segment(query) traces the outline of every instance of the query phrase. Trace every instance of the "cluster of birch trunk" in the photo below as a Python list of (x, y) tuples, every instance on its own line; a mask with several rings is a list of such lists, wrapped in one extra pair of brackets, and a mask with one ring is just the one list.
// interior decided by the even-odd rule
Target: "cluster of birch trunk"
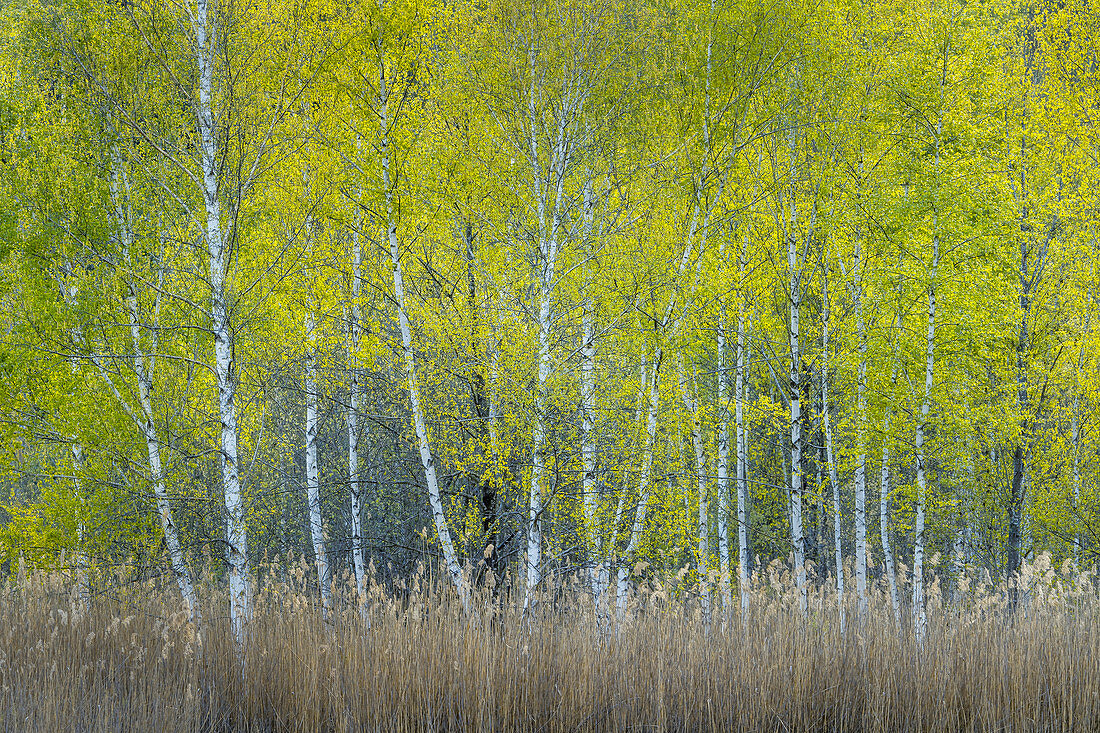
[[(6, 307), (9, 350), (56, 360), (70, 377), (67, 396), (10, 390), (7, 422), (40, 474), (66, 464), (80, 573), (92, 566), (94, 489), (125, 474), (154, 505), (167, 566), (196, 622), (201, 619), (193, 572), (217, 525), (236, 638), (244, 640), (261, 551), (302, 550), (312, 558), (324, 612), (345, 565), (365, 605), (379, 558), (402, 555), (371, 541), (379, 526), (424, 527), (426, 542), (406, 560), (429, 558), (468, 606), (476, 583), (517, 582), (530, 609), (556, 573), (580, 572), (605, 618), (626, 614), (637, 578), (678, 571), (705, 616), (747, 617), (753, 575), (773, 559), (788, 565), (802, 612), (815, 583), (833, 586), (843, 612), (852, 579), (857, 619), (867, 613), (872, 583), (886, 587), (896, 622), (922, 633), (932, 557), (951, 556), (945, 579), (976, 566), (1007, 580), (1014, 608), (1022, 562), (1043, 551), (1084, 562), (1094, 557), (1096, 445), (1091, 320), (1095, 249), (1088, 138), (1072, 134), (1088, 81), (1062, 42), (1092, 22), (1088, 9), (1006, 3), (993, 9), (944, 0), (852, 6), (740, 2), (671, 9), (587, 0), (477, 5), (279, 2), (264, 10), (226, 0), (189, 0), (171, 8), (145, 2), (92, 9), (76, 2), (12, 15), (22, 77), (4, 93), (26, 115), (4, 132), (17, 227), (6, 265), (14, 301), (52, 303), (49, 309)], [(205, 521), (178, 521), (194, 474), (221, 500)], [(91, 394), (87, 414), (62, 406), (79, 389)], [(96, 430), (119, 425), (129, 438), (108, 442)]]

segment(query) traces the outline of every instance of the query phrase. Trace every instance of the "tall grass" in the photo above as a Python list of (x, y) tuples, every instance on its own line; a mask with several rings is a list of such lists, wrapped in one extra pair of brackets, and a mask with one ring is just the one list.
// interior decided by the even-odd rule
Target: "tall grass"
[(301, 571), (262, 579), (242, 660), (223, 616), (223, 592), (208, 583), (202, 591), (207, 620), (197, 634), (169, 587), (135, 584), (94, 596), (89, 607), (81, 611), (70, 580), (58, 574), (33, 574), (3, 588), (0, 605), (0, 729), (11, 731), (408, 731), (768, 730), (913, 731), (966, 730), (1100, 730), (1100, 600), (1091, 574), (1052, 569), (1042, 558), (1026, 575), (1027, 603), (1013, 616), (1006, 614), (1003, 589), (982, 583), (952, 589), (957, 602), (946, 603), (935, 585), (931, 588), (927, 631), (919, 649), (909, 628), (896, 628), (887, 596), (875, 589), (870, 616), (861, 620), (848, 608), (848, 630), (840, 633), (835, 596), (821, 586), (813, 589), (809, 614), (803, 617), (786, 572), (774, 565), (756, 578), (750, 615), (704, 622), (689, 588), (673, 579), (640, 584), (620, 626), (608, 628), (582, 584), (566, 579), (546, 591), (528, 615), (515, 595), (480, 593), (468, 617), (451, 590), (419, 576), (404, 587), (374, 589), (364, 617), (347, 592), (327, 622)]

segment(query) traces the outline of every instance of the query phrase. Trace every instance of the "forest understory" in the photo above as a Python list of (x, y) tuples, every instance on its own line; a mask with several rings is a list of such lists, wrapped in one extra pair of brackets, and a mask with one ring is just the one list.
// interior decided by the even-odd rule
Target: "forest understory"
[(3, 0), (0, 4), (0, 733), (7, 731), (854, 731), (1100, 731), (1100, 547), (1100, 327), (1100, 3), (1089, 0), (190, 0)]
[[(714, 612), (708, 622), (699, 607), (697, 586), (676, 577), (639, 582), (619, 615), (609, 595), (598, 608), (586, 584), (576, 577), (549, 583), (525, 613), (522, 594), (475, 592), (467, 614), (448, 580), (422, 572), (392, 586), (373, 586), (361, 610), (350, 578), (334, 589), (335, 607), (326, 621), (305, 562), (263, 573), (242, 657), (225, 616), (208, 618), (196, 629), (169, 584), (102, 579), (84, 601), (70, 574), (23, 573), (0, 593), (0, 617), (9, 620), (0, 634), (0, 731), (442, 731), (753, 730), (796, 731), (1095, 730), (1100, 724), (1100, 607), (1095, 572), (1053, 567), (1044, 555), (1022, 573), (1018, 612), (1009, 614), (1005, 587), (967, 576), (930, 584), (924, 633), (918, 645), (905, 602), (895, 620), (887, 590), (872, 583), (870, 610), (862, 614), (850, 603), (843, 632), (832, 586), (816, 584), (804, 616), (788, 569), (775, 562), (754, 575), (748, 614)], [(225, 590), (207, 576), (197, 584), (206, 608), (226, 608)]]

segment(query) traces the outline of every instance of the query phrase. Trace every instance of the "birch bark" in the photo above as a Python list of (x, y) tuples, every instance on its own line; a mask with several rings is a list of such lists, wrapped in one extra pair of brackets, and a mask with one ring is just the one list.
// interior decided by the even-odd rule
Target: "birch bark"
[(590, 178), (584, 187), (584, 238), (588, 250), (586, 254), (584, 300), (582, 308), (581, 383), (580, 391), (582, 424), (581, 428), (582, 488), (587, 539), (586, 544), (592, 553), (589, 571), (589, 579), (595, 603), (599, 605), (603, 591), (599, 573), (598, 553), (596, 465), (596, 442), (594, 417), (595, 397), (595, 309), (592, 293), (592, 261), (591, 242), (595, 204)]
[(352, 546), (353, 566), (360, 607), (365, 619), (367, 607), (367, 582), (362, 530), (363, 486), (359, 465), (359, 408), (360, 386), (358, 364), (358, 352), (361, 335), (361, 312), (360, 307), (362, 254), (358, 230), (351, 233), (352, 250), (351, 293), (347, 336), (348, 366), (350, 380), (346, 421), (348, 441), (348, 475), (350, 492), (350, 523)]
[(697, 542), (697, 567), (699, 578), (700, 604), (704, 625), (710, 625), (710, 591), (708, 575), (709, 546), (708, 497), (706, 477), (706, 462), (701, 433), (701, 423), (698, 404), (697, 385), (694, 380), (689, 380), (681, 357), (679, 380), (682, 400), (691, 419), (691, 437), (694, 453), (698, 503), (696, 538)]
[[(731, 614), (731, 592), (729, 534), (729, 432), (728, 379), (726, 364), (726, 321), (724, 300), (719, 302), (717, 341), (717, 400), (718, 404), (717, 463), (716, 489), (718, 502), (717, 517), (721, 607), (724, 624)], [(719, 259), (724, 260), (724, 241), (719, 246)], [(739, 425), (737, 438), (739, 441)]]
[(914, 578), (912, 612), (913, 627), (918, 643), (923, 641), (925, 619), (923, 577), (927, 483), (927, 473), (925, 449), (925, 430), (930, 409), (934, 375), (934, 354), (936, 315), (936, 276), (939, 264), (939, 236), (937, 232), (933, 236), (933, 253), (928, 290), (928, 305), (924, 392), (915, 439), (915, 447), (917, 467), (917, 502), (914, 532)]
[(381, 66), (379, 73), (380, 147), (382, 170), (382, 183), (385, 197), (387, 239), (393, 272), (394, 292), (397, 308), (410, 404), (436, 532), (442, 551), (446, 568), (465, 609), (469, 610), (469, 594), (465, 578), (458, 561), (451, 535), (448, 527), (422, 405), (410, 320), (406, 310), (400, 248), (394, 211), (394, 183), (390, 172), (389, 125), (388, 108), (389, 98), (388, 79), (385, 68)]
[(791, 229), (787, 233), (789, 279), (789, 322), (788, 331), (790, 351), (790, 441), (791, 463), (790, 506), (791, 516), (790, 520), (796, 580), (801, 611), (808, 612), (808, 599), (806, 583), (805, 551), (802, 515), (803, 498), (802, 437), (802, 415), (801, 411), (802, 369), (800, 345), (799, 317), (801, 306), (801, 271), (798, 260), (797, 241), (793, 231), (796, 210), (792, 195), (791, 208)]
[(828, 391), (829, 377), (830, 319), (830, 306), (828, 288), (829, 271), (827, 252), (823, 261), (823, 299), (822, 362), (821, 377), (822, 417), (825, 434), (826, 459), (832, 492), (834, 529), (834, 547), (839, 621), (841, 633), (845, 632), (846, 624), (844, 590), (844, 571), (843, 567), (841, 509), (839, 481), (834, 460)]
[[(738, 545), (738, 568), (741, 617), (743, 624), (747, 624), (750, 600), (749, 591), (748, 522), (747, 432), (744, 425), (743, 410), (745, 391), (745, 301), (743, 292), (739, 296), (736, 354), (735, 390), (736, 458)], [(739, 258), (740, 281), (744, 290), (745, 267), (747, 240), (747, 233), (742, 242), (742, 247)]]
[(196, 112), (202, 190), (205, 213), (205, 233), (211, 294), (210, 316), (215, 345), (215, 366), (220, 424), (220, 459), (226, 514), (226, 557), (229, 581), (231, 627), (239, 647), (244, 645), (246, 624), (251, 615), (251, 595), (248, 576), (249, 566), (244, 504), (239, 475), (238, 428), (235, 400), (237, 381), (229, 316), (228, 285), (226, 281), (227, 255), (222, 224), (216, 133), (213, 104), (214, 78), (213, 69), (217, 53), (214, 11), (207, 0), (196, 0), (196, 12), (191, 16), (198, 70), (198, 101)]
[[(882, 434), (882, 453), (880, 478), (879, 527), (892, 610), (897, 630), (901, 630), (901, 610), (894, 559), (890, 537), (889, 520), (891, 511), (890, 494), (890, 452), (889, 447), (892, 410), (888, 400), (884, 412)], [(899, 301), (897, 313), (894, 320), (894, 341), (891, 362), (891, 396), (896, 391), (897, 373), (897, 354), (902, 324), (901, 315), (901, 305)], [(900, 301), (900, 281), (898, 291)]]
[(316, 345), (315, 316), (310, 305), (305, 316), (305, 327), (307, 347), (305, 377), (304, 381), (305, 401), (305, 480), (311, 540), (322, 602), (322, 614), (327, 620), (331, 607), (331, 580), (325, 543), (321, 507), (318, 443), (318, 393), (315, 350)]
[(867, 465), (866, 442), (867, 406), (867, 339), (863, 308), (863, 299), (861, 238), (857, 236), (854, 243), (853, 262), (853, 284), (852, 291), (856, 318), (859, 359), (857, 378), (857, 451), (854, 481), (856, 548), (856, 579), (859, 619), (864, 620), (869, 612), (869, 603), (867, 583), (867, 567), (868, 561), (867, 540), (866, 481)]

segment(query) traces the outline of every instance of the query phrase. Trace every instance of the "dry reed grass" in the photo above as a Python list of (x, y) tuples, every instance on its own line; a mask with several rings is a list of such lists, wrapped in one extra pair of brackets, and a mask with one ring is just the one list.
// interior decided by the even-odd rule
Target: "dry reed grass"
[(1100, 730), (1100, 602), (1092, 574), (1056, 571), (1041, 559), (1028, 575), (1028, 606), (1012, 618), (1005, 613), (1003, 589), (984, 584), (958, 589), (959, 603), (944, 603), (935, 584), (931, 589), (927, 633), (920, 649), (909, 631), (896, 629), (888, 600), (876, 589), (870, 615), (858, 623), (849, 607), (849, 629), (841, 634), (833, 594), (819, 586), (811, 596), (809, 615), (803, 618), (785, 572), (773, 565), (756, 580), (749, 617), (705, 626), (688, 588), (652, 580), (639, 587), (623, 626), (608, 635), (584, 586), (564, 580), (526, 617), (515, 595), (480, 596), (466, 617), (453, 593), (419, 576), (406, 587), (373, 590), (366, 621), (347, 597), (327, 624), (301, 571), (266, 577), (258, 593), (243, 672), (225, 620), (214, 615), (226, 606), (219, 590), (205, 586), (206, 622), (199, 638), (171, 592), (140, 584), (95, 596), (85, 613), (78, 610), (70, 579), (44, 574), (21, 578), (0, 593), (0, 729), (8, 731), (413, 731), (765, 730), (782, 731)]

